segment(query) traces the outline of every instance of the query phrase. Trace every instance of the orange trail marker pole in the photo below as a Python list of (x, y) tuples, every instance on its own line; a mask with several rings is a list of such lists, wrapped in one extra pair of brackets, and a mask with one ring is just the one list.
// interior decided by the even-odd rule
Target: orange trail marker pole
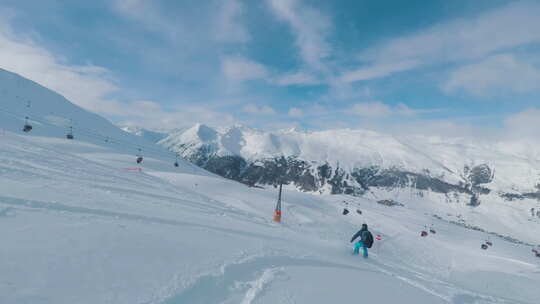
[(282, 183), (280, 183), (278, 200), (276, 206), (274, 215), (273, 220), (276, 222), (280, 223), (281, 221), (281, 205), (282, 187)]

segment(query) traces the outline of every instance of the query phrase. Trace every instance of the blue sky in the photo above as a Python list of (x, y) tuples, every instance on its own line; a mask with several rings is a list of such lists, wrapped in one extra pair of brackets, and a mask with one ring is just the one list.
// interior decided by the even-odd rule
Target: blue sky
[(197, 122), (218, 126), (239, 123), (266, 129), (286, 128), (295, 126), (310, 130), (338, 128), (368, 128), (394, 132), (413, 132), (445, 135), (518, 133), (525, 135), (540, 125), (540, 2), (489, 0), (465, 1), (371, 1), (351, 0), (329, 1), (285, 0), (243, 1), (239, 0), (177, 1), (109, 0), (83, 1), (36, 1), (4, 0), (0, 5), (0, 67), (20, 74), (59, 92), (72, 101), (117, 123), (132, 124), (155, 129), (185, 127)]

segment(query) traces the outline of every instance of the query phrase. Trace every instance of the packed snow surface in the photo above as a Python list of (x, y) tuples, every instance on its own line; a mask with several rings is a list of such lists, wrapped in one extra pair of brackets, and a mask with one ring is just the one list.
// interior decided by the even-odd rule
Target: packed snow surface
[[(486, 234), (436, 219), (432, 215), (446, 213), (458, 216), (457, 212), (429, 197), (414, 202), (406, 201), (405, 207), (386, 207), (368, 198), (316, 195), (284, 190), (282, 224), (271, 221), (278, 192), (274, 188), (264, 189), (253, 188), (209, 174), (181, 160), (178, 167), (174, 167), (169, 154), (135, 136), (121, 131), (104, 120), (72, 105), (61, 97), (24, 79), (2, 72), (0, 76), (0, 89), (13, 99), (2, 99), (0, 115), (0, 230), (2, 234), (0, 253), (0, 303), (115, 303), (350, 303), (537, 303), (540, 298), (540, 259), (531, 254), (531, 247), (491, 237), (494, 246), (482, 251), (479, 246), (488, 238)], [(367, 259), (352, 254), (349, 238), (366, 222), (374, 235), (380, 235), (382, 240), (376, 241)], [(19, 130), (25, 120), (16, 114), (26, 110), (14, 97), (35, 91), (32, 105), (34, 130), (27, 135)], [(75, 140), (65, 139), (65, 126), (43, 118), (42, 110), (55, 117), (71, 117), (86, 134), (75, 134)], [(517, 207), (515, 213), (506, 213), (508, 226), (538, 231), (540, 222), (523, 217)], [(493, 228), (497, 220), (480, 214), (474, 217), (474, 225)], [(427, 226), (433, 226), (437, 233), (421, 239), (419, 232)], [(135, 164), (135, 154), (141, 147), (148, 152), (141, 164)], [(349, 215), (342, 215), (343, 200), (348, 201)], [(13, 87), (8, 77), (20, 82), (20, 88)], [(538, 236), (531, 233), (529, 238), (539, 242)], [(232, 141), (228, 148), (238, 149)], [(102, 135), (111, 136), (107, 142)]]

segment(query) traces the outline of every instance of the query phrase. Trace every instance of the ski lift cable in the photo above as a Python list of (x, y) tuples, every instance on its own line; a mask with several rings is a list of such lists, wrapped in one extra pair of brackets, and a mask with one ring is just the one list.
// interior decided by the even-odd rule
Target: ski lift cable
[[(146, 145), (133, 144), (133, 143), (123, 140), (118, 139), (110, 136), (106, 136), (99, 133), (94, 130), (75, 126), (70, 129), (77, 130), (78, 133), (85, 133), (85, 135), (98, 139), (102, 139), (106, 141), (106, 139), (113, 140), (118, 143), (122, 143), (124, 147), (126, 145), (136, 147), (145, 147), (146, 150), (152, 152), (152, 154), (156, 154), (169, 157), (175, 156), (174, 152), (167, 153), (157, 149), (152, 148)], [(20, 118), (24, 115), (21, 113), (17, 113), (3, 109), (0, 109), (0, 111), (5, 113), (16, 118)], [(29, 120), (36, 122), (47, 125), (58, 126), (58, 125), (50, 123), (51, 122), (41, 120), (37, 117), (33, 117)], [(57, 115), (59, 117), (64, 118), (64, 117)]]
[[(129, 146), (137, 148), (140, 147), (144, 147), (146, 151), (150, 151), (152, 155), (157, 155), (167, 157), (176, 157), (176, 153), (172, 152), (168, 153), (161, 150), (150, 147), (146, 145), (135, 144), (131, 142), (119, 139), (114, 137), (103, 135), (97, 131), (90, 129), (77, 126), (72, 126), (70, 130), (75, 130), (79, 133), (83, 134), (89, 137), (105, 141), (110, 143), (114, 142), (120, 144), (124, 147)], [(22, 120), (27, 119), (28, 116), (21, 113), (17, 113), (4, 109), (0, 108), (0, 112), (3, 112), (11, 116), (19, 119), (23, 116)], [(59, 126), (48, 121), (44, 121), (38, 118), (41, 116), (33, 116), (30, 120), (41, 124), (54, 126), (56, 127)], [(55, 116), (66, 119), (68, 119), (60, 115)]]

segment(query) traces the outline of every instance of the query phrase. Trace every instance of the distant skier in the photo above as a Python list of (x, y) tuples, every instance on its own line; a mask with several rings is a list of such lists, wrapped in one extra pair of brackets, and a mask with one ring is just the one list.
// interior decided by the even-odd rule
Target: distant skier
[(355, 244), (354, 251), (353, 253), (357, 255), (359, 252), (360, 248), (363, 248), (363, 257), (366, 258), (368, 257), (368, 248), (371, 248), (373, 243), (373, 237), (370, 231), (368, 231), (368, 227), (367, 224), (363, 224), (361, 230), (358, 231), (352, 238), (350, 242), (354, 242), (358, 237), (360, 237), (359, 241)]
[(531, 208), (530, 210), (531, 212), (531, 216), (534, 217), (535, 215), (535, 208)]

